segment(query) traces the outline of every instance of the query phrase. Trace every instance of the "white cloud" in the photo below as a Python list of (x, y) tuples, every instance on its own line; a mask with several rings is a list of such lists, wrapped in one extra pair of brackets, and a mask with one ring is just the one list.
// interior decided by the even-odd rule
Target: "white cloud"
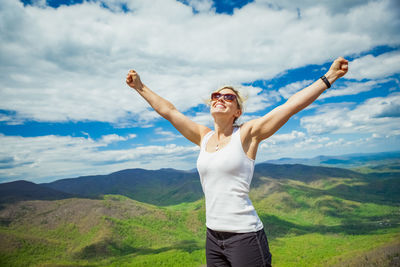
[(244, 113), (252, 113), (264, 110), (265, 109), (269, 106), (278, 101), (277, 100), (278, 96), (273, 92), (275, 91), (263, 91), (262, 88), (258, 87), (248, 86), (239, 86), (241, 87), (236, 87), (244, 96), (245, 99), (244, 104)]
[(330, 89), (325, 92), (318, 98), (319, 100), (327, 98), (334, 97), (349, 95), (356, 95), (363, 92), (367, 92), (373, 89), (378, 85), (386, 82), (389, 80), (380, 80), (378, 81), (371, 81), (365, 82), (359, 83), (361, 82), (346, 82), (344, 83), (344, 87), (340, 87), (336, 89), (334, 88)]
[(303, 132), (293, 130), (292, 132), (284, 134), (275, 134), (261, 143), (260, 145), (259, 156), (260, 158), (269, 159), (276, 158), (285, 154), (286, 153), (294, 155), (300, 151), (304, 154), (310, 151), (318, 150), (324, 146), (324, 144), (330, 140), (328, 137), (318, 136), (314, 135), (308, 136)]
[[(356, 95), (360, 93), (369, 91), (373, 89), (377, 86), (387, 82), (391, 80), (385, 79), (381, 80), (377, 80), (364, 82), (353, 82), (345, 81), (344, 86), (336, 87), (336, 86), (326, 91), (320, 96), (318, 98), (319, 100), (333, 97), (349, 95)], [(302, 89), (306, 87), (311, 84), (314, 80), (303, 80), (305, 81), (300, 81), (289, 84), (277, 90), (283, 98), (287, 99)]]
[(301, 89), (305, 88), (313, 82), (312, 80), (303, 80), (305, 81), (300, 81), (289, 84), (283, 87), (278, 90), (282, 97), (286, 99), (290, 98), (290, 97)]
[(378, 56), (368, 55), (356, 59), (349, 63), (350, 68), (348, 73), (346, 76), (347, 78), (351, 78), (359, 80), (366, 79), (376, 79), (388, 77), (394, 74), (400, 73), (400, 51), (396, 50), (396, 51), (385, 53)]
[(340, 137), (344, 135), (327, 135), (307, 133), (292, 131), (291, 133), (285, 134), (276, 134), (270, 138), (277, 136), (277, 140), (268, 139), (260, 144), (260, 148), (256, 160), (261, 161), (286, 157), (295, 158), (301, 158), (314, 157), (318, 155), (340, 155), (357, 152), (370, 153), (386, 151), (391, 151), (397, 148), (400, 140), (400, 131), (393, 132), (389, 135), (382, 135), (374, 133), (364, 133), (350, 137), (346, 136), (345, 138)]
[[(104, 174), (123, 169), (139, 167), (142, 168), (155, 169), (167, 166), (174, 167), (180, 169), (192, 169), (195, 165), (195, 159), (198, 153), (198, 148), (194, 146), (189, 147), (179, 146), (172, 144), (164, 146), (142, 146), (117, 150), (106, 150), (108, 145), (115, 142), (124, 141), (135, 137), (135, 135), (129, 135), (124, 137), (116, 135), (110, 135), (104, 136), (98, 140), (88, 138), (65, 136), (54, 136), (54, 135), (34, 137), (28, 137), (8, 136), (0, 135), (0, 145), (2, 149), (0, 153), (0, 181), (21, 179), (34, 181), (53, 180), (61, 178), (85, 175)], [(182, 160), (192, 158), (192, 161)]]
[(276, 134), (265, 140), (267, 141), (262, 142), (261, 147), (268, 147), (268, 145), (274, 145), (289, 142), (291, 142), (295, 140), (304, 140), (305, 136), (305, 133), (294, 130), (290, 133), (284, 134)]
[(120, 141), (124, 141), (135, 138), (136, 136), (135, 134), (131, 134), (125, 137), (117, 135), (118, 134), (112, 134), (108, 135), (102, 136), (100, 143), (108, 144)]
[(371, 98), (353, 109), (349, 107), (334, 107), (330, 104), (328, 108), (322, 106), (316, 113), (318, 115), (308, 116), (301, 118), (301, 126), (307, 129), (307, 132), (311, 134), (336, 133), (352, 133), (356, 134), (365, 133), (374, 133), (384, 135), (399, 131), (400, 127), (400, 93), (396, 92), (386, 97), (379, 97)]
[[(217, 14), (210, 7), (210, 1), (190, 1), (191, 7), (174, 0), (103, 1), (110, 9), (103, 8), (99, 2), (91, 2), (54, 9), (49, 7), (25, 6), (15, 0), (3, 0), (0, 4), (0, 89), (0, 108), (17, 112), (14, 120), (31, 119), (41, 121), (93, 120), (124, 124), (132, 120), (146, 124), (158, 116), (149, 114), (146, 103), (123, 83), (127, 72), (131, 68), (136, 68), (146, 84), (156, 92), (170, 100), (183, 112), (203, 102), (202, 98), (220, 84), (238, 84), (259, 79), (269, 79), (286, 70), (312, 64), (320, 64), (331, 60), (339, 55), (348, 55), (365, 51), (380, 45), (398, 45), (400, 41), (398, 9), (392, 7), (395, 1), (376, 1), (352, 4), (350, 9), (331, 11), (332, 1), (326, 1), (318, 5), (313, 5), (307, 1), (300, 3), (300, 17), (297, 10), (282, 2), (281, 8), (275, 8), (258, 1), (235, 10), (233, 16)], [(127, 5), (128, 13), (119, 12), (123, 3)], [(252, 107), (265, 107), (267, 102), (262, 102)], [(195, 15), (192, 11), (192, 7), (201, 12)]]
[(301, 0), (294, 2), (290, 0), (255, 0), (259, 3), (264, 3), (273, 7), (277, 9), (282, 9), (280, 8), (287, 9), (298, 10), (300, 16), (304, 8), (308, 8), (318, 6), (323, 6), (327, 8), (329, 12), (335, 13), (339, 13), (348, 12), (352, 8), (364, 5), (369, 2), (373, 2), (375, 0), (351, 0), (353, 1), (343, 0), (332, 1), (326, 0), (317, 1), (309, 0)]
[(214, 11), (215, 13), (215, 9), (211, 7), (213, 6), (213, 0), (188, 0), (188, 4), (193, 7), (194, 10), (198, 12), (207, 12)]
[(213, 127), (213, 119), (210, 113), (211, 112), (199, 112), (192, 116), (188, 117), (193, 121), (199, 124), (209, 127)]
[(330, 141), (330, 138), (325, 136), (307, 135), (303, 132), (297, 131), (295, 130), (291, 132), (284, 134), (276, 134), (267, 139), (260, 144), (260, 148), (258, 154), (258, 158), (262, 160), (278, 158), (279, 157), (290, 155), (290, 157), (301, 154), (303, 156), (312, 151), (320, 151), (324, 147), (326, 143)]
[(159, 128), (156, 128), (154, 132), (155, 132), (156, 135), (160, 135), (163, 137), (159, 138), (155, 138), (151, 140), (153, 141), (171, 141), (178, 138), (183, 138), (183, 136), (179, 134), (176, 134), (172, 132), (163, 130), (161, 127), (157, 127)]
[[(387, 97), (378, 97), (369, 99), (364, 103), (357, 108), (352, 115), (354, 116), (358, 115), (357, 119), (358, 118), (365, 119), (363, 118), (374, 119), (400, 118), (400, 93), (398, 92), (392, 94)], [(400, 123), (398, 127), (400, 130)]]

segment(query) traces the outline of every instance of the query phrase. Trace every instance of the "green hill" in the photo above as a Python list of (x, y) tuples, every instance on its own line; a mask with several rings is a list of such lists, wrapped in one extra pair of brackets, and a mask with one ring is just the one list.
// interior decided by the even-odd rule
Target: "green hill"
[(198, 200), (202, 198), (203, 194), (199, 179), (198, 173), (171, 169), (150, 170), (138, 169), (127, 169), (106, 175), (88, 176), (58, 180), (50, 183), (45, 183), (40, 185), (55, 190), (91, 198), (102, 198), (102, 195), (109, 194), (117, 194), (126, 196), (139, 201), (156, 205), (171, 205)]
[(204, 262), (204, 208), (202, 200), (192, 204), (184, 211), (158, 207), (142, 203), (117, 195), (107, 195), (101, 200), (71, 198), (62, 200), (50, 201), (24, 201), (9, 205), (0, 211), (1, 224), (0, 231), (0, 266), (124, 266), (156, 266), (161, 262), (168, 263), (172, 266), (198, 266)]
[[(204, 246), (205, 242), (205, 216), (204, 199), (172, 205), (156, 206), (119, 195), (104, 195), (95, 199), (72, 198), (55, 200), (29, 200), (5, 204), (0, 211), (0, 266), (200, 266), (205, 264)], [(378, 177), (342, 169), (313, 167), (301, 165), (275, 166), (258, 164), (250, 196), (264, 224), (270, 243), (274, 266), (371, 266), (377, 262), (382, 266), (393, 266), (400, 255), (400, 216), (398, 176)], [(164, 191), (158, 191), (157, 187), (149, 189), (147, 199), (160, 198), (158, 192), (173, 192), (174, 179), (164, 176)]]

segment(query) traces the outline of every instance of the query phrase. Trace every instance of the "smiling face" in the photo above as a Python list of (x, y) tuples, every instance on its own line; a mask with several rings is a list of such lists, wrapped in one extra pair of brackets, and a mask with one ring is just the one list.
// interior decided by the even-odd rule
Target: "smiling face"
[(211, 100), (210, 105), (211, 103), (211, 107), (210, 110), (211, 114), (214, 118), (214, 120), (217, 118), (225, 118), (231, 120), (233, 124), (236, 120), (242, 113), (238, 100), (238, 96), (236, 92), (234, 90), (227, 88), (222, 88), (221, 90), (215, 91), (223, 95), (226, 94), (232, 94), (236, 95), (236, 99), (232, 100), (234, 101), (229, 101), (225, 100), (223, 96), (222, 96), (215, 100)]

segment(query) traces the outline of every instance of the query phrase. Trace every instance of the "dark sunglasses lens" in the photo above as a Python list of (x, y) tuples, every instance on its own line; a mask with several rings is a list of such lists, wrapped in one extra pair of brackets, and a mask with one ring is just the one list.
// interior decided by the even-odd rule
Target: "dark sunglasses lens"
[(229, 101), (230, 102), (235, 100), (236, 99), (236, 95), (232, 94), (226, 94), (216, 93), (212, 93), (211, 98), (211, 100), (217, 100), (222, 96), (225, 101)]
[(216, 100), (220, 98), (221, 96), (221, 94), (219, 93), (212, 93), (211, 98), (212, 100)]
[(225, 94), (224, 96), (224, 100), (228, 101), (232, 101), (236, 99), (236, 95), (232, 94)]

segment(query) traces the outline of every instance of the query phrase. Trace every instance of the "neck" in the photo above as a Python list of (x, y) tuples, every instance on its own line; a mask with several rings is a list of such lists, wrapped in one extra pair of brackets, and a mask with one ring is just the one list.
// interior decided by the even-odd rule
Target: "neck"
[(233, 122), (230, 120), (221, 120), (215, 119), (214, 122), (214, 129), (217, 139), (219, 140), (231, 135), (233, 131)]

